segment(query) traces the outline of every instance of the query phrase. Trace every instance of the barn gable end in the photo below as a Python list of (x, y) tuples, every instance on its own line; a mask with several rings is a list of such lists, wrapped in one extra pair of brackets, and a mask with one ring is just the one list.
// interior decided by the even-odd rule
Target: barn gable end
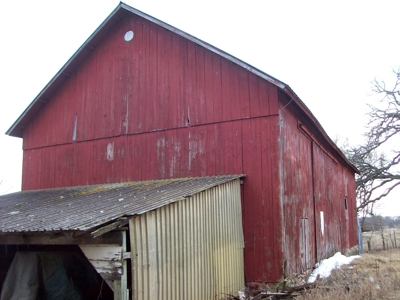
[[(234, 174), (246, 174), (242, 187), (245, 274), (248, 281), (274, 282), (291, 273), (298, 273), (336, 251), (343, 251), (357, 244), (356, 232), (354, 168), (330, 139), (307, 107), (287, 85), (230, 55), (173, 27), (121, 3), (99, 28), (50, 82), (9, 130), (8, 134), (24, 138), (23, 190), (30, 190), (109, 183)], [(128, 41), (123, 37), (132, 30), (133, 38)], [(346, 212), (343, 205), (345, 199), (349, 204)]]

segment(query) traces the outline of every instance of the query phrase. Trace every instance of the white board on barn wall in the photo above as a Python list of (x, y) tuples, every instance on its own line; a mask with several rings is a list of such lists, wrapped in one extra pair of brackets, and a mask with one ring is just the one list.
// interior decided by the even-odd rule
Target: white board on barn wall
[(322, 237), (323, 235), (324, 237), (324, 215), (323, 211), (320, 211), (321, 228)]

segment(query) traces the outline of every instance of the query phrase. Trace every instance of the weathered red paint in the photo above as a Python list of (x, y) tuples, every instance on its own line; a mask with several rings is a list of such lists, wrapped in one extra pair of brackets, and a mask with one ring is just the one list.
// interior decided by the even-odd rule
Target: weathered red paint
[[(323, 141), (319, 132), (309, 124), (307, 120), (292, 106), (285, 106), (281, 109), (283, 153), (283, 190), (284, 214), (286, 238), (285, 243), (285, 256), (287, 260), (286, 268), (289, 274), (310, 268), (317, 262), (339, 251), (344, 252), (357, 243), (356, 234), (356, 205), (354, 171), (337, 156), (333, 155), (333, 151), (327, 143)], [(281, 95), (281, 104), (286, 105), (287, 101)], [(346, 199), (349, 204), (347, 211), (344, 204)]]
[[(275, 282), (286, 273), (298, 272), (311, 267), (318, 260), (337, 251), (356, 245), (355, 192), (354, 173), (321, 133), (321, 128), (315, 128), (302, 109), (289, 102), (284, 91), (227, 59), (141, 17), (132, 14), (123, 18), (64, 83), (23, 131), (24, 145), (23, 190), (104, 183), (226, 174), (246, 174), (243, 189), (243, 213), (245, 240), (245, 268), (247, 281)], [(135, 34), (131, 42), (124, 41), (123, 36), (127, 30), (133, 30)], [(349, 200), (348, 220), (343, 209), (344, 197)], [(325, 218), (324, 236), (321, 236), (321, 210)], [(300, 122), (308, 131), (299, 129)]]

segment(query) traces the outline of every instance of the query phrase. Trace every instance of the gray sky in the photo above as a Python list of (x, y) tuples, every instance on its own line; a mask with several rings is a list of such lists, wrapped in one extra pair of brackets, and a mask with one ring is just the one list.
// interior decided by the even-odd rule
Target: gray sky
[[(175, 1), (132, 0), (124, 2), (201, 39), (237, 57), (288, 84), (312, 111), (331, 138), (348, 138), (351, 144), (361, 143), (366, 119), (367, 103), (372, 103), (376, 99), (371, 92), (371, 81), (376, 78), (389, 80), (392, 69), (399, 67), (400, 43), (398, 32), (398, 14), (400, 10), (400, 1), (294, 1), (233, 1)], [(96, 0), (44, 1), (21, 0), (17, 1), (1, 1), (0, 6), (0, 35), (2, 39), (0, 61), (0, 180), (4, 180), (0, 188), (0, 194), (18, 191), (21, 185), (22, 147), (21, 139), (8, 137), (3, 134), (63, 65), (118, 4), (117, 0), (100, 1)], [(382, 213), (399, 215), (400, 208), (388, 203), (381, 209)], [(398, 197), (391, 200), (399, 202)]]

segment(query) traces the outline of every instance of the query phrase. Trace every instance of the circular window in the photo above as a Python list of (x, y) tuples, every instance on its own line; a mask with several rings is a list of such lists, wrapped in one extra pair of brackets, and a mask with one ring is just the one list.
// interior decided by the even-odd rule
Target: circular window
[(132, 40), (134, 36), (134, 32), (131, 30), (130, 30), (126, 32), (124, 36), (124, 40), (127, 41), (127, 42)]

